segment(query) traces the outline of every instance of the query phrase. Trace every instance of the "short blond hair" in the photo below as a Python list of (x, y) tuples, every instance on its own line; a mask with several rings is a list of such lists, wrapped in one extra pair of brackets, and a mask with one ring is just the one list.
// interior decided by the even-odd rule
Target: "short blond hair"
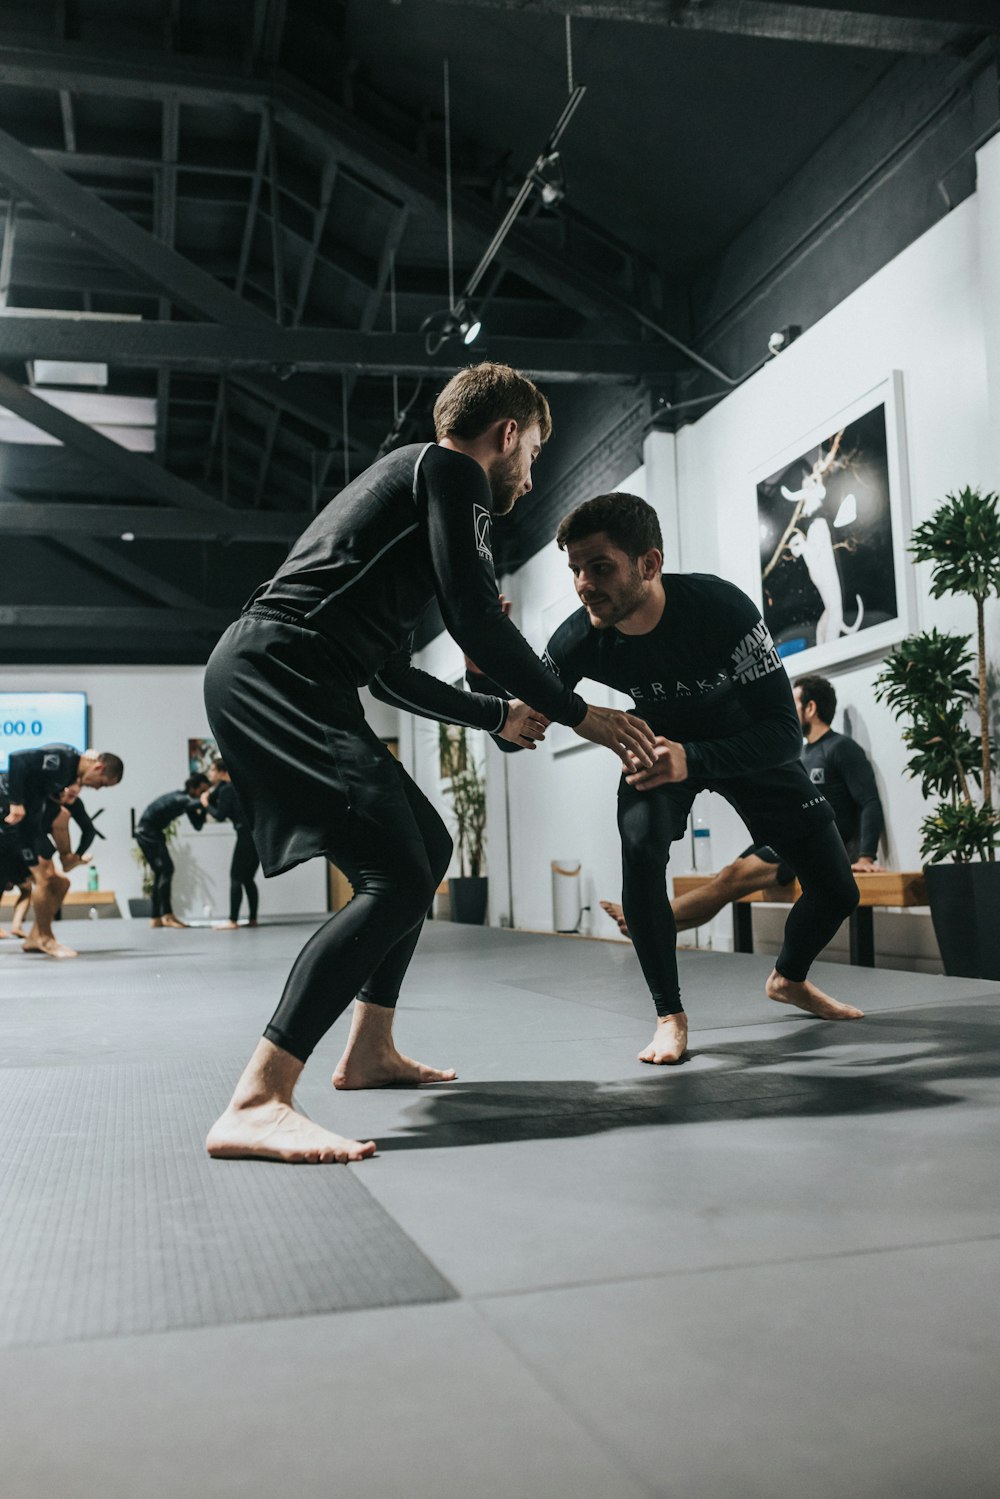
[(504, 364), (484, 362), (460, 371), (449, 380), (434, 404), (435, 433), (439, 441), (446, 437), (469, 439), (478, 437), (497, 421), (514, 420), (522, 429), (538, 423), (543, 444), (551, 436), (552, 420), (547, 399), (534, 383), (520, 372)]

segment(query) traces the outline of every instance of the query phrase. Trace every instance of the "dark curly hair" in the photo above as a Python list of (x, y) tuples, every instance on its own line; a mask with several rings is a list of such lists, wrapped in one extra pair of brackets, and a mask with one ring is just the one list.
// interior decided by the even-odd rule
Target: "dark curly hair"
[(826, 724), (831, 724), (836, 711), (837, 703), (836, 691), (829, 680), (819, 675), (812, 674), (798, 677), (793, 686), (800, 689), (803, 708), (811, 701), (815, 703), (818, 717)]
[(579, 505), (560, 522), (556, 537), (559, 548), (565, 550), (567, 544), (604, 532), (613, 544), (632, 558), (638, 558), (653, 548), (663, 552), (661, 528), (655, 510), (643, 498), (623, 492), (615, 492), (595, 497)]

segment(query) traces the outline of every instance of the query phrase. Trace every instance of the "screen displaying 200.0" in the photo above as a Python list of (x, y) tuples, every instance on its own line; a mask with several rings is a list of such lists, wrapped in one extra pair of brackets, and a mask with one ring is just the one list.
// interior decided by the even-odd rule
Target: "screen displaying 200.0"
[(83, 692), (58, 693), (54, 692), (20, 693), (0, 692), (0, 772), (8, 767), (10, 754), (21, 749), (37, 748), (50, 743), (64, 743), (83, 750), (87, 747), (86, 696)]

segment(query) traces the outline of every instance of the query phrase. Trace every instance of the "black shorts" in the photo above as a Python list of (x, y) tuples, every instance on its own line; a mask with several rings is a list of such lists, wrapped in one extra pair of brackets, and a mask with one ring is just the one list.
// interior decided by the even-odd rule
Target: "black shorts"
[(744, 858), (752, 855), (769, 864), (777, 865), (777, 885), (787, 885), (793, 883), (796, 877), (795, 872), (789, 864), (783, 860), (779, 854), (767, 844), (762, 845), (753, 845), (742, 851), (739, 857)]
[(392, 758), (365, 720), (356, 684), (329, 641), (317, 632), (284, 619), (248, 613), (235, 622), (221, 638), (207, 663), (204, 698), (211, 729), (247, 816), (265, 875), (271, 877), (328, 851), (346, 813), (370, 820), (376, 829), (399, 802), (398, 816), (407, 819)]
[(17, 825), (0, 833), (0, 890), (9, 885), (22, 885), (31, 879), (31, 866), (37, 862), (37, 856), (32, 843), (25, 846), (25, 840), (18, 836)]
[(745, 824), (753, 839), (752, 852), (765, 847), (779, 857), (790, 845), (835, 821), (833, 810), (826, 798), (818, 794), (800, 760), (783, 766), (750, 774), (744, 777), (713, 780), (693, 780), (660, 786), (649, 792), (637, 792), (622, 778), (618, 796), (655, 796), (667, 802), (671, 812), (670, 841), (676, 841), (685, 835), (689, 815), (696, 795), (706, 790), (716, 793), (729, 802)]

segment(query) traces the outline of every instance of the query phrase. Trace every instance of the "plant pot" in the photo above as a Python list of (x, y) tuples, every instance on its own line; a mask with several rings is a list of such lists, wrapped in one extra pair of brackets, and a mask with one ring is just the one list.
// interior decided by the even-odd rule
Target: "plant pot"
[(931, 864), (924, 869), (933, 924), (946, 974), (950, 976), (1000, 980), (1000, 863)]
[(128, 901), (130, 916), (134, 918), (148, 917), (152, 917), (152, 898), (144, 897), (142, 898), (129, 898)]
[(471, 876), (467, 877), (449, 877), (448, 883), (451, 906), (451, 919), (455, 922), (480, 925), (484, 923), (486, 915), (488, 891), (488, 879), (484, 876)]

